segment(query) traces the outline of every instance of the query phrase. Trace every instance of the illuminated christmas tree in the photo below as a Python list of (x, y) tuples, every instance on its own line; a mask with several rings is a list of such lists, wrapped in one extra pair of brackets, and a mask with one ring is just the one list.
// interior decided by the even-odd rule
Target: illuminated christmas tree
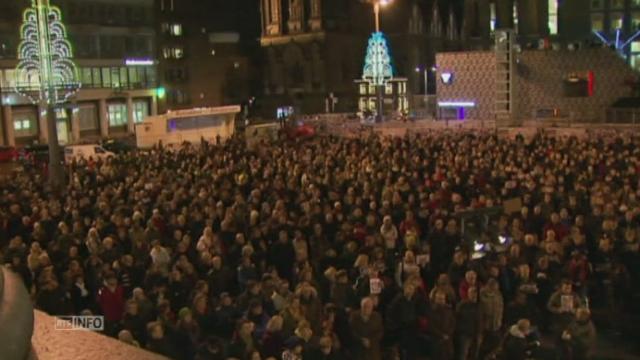
[(73, 55), (71, 46), (66, 37), (66, 30), (63, 24), (60, 10), (56, 6), (51, 6), (49, 0), (32, 0), (31, 6), (24, 11), (23, 18), (23, 24), (20, 29), (21, 39), (18, 49), (18, 64), (16, 68), (16, 79), (15, 90), (35, 104), (36, 103), (47, 112), (47, 135), (49, 147), (49, 179), (54, 188), (62, 185), (64, 181), (64, 171), (58, 142), (56, 109), (56, 105), (63, 103), (80, 88), (80, 84), (77, 80), (77, 68), (71, 59)]
[(29, 99), (34, 103), (45, 103), (49, 105), (63, 103), (80, 88), (77, 73), (77, 68), (72, 59), (73, 55), (71, 46), (66, 37), (66, 30), (62, 21), (61, 12), (57, 7), (50, 5), (49, 0), (32, 0), (32, 5), (24, 11), (23, 22), (21, 29), (21, 40), (18, 50), (18, 64), (16, 68), (16, 91)]
[(363, 79), (369, 81), (377, 86), (381, 86), (385, 85), (387, 81), (393, 78), (393, 69), (392, 62), (386, 38), (382, 32), (374, 32), (369, 39), (363, 72)]

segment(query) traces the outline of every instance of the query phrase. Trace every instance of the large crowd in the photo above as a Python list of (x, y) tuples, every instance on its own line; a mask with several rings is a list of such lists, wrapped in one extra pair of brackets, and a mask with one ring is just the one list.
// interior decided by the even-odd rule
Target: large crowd
[[(531, 139), (510, 139), (487, 133), (436, 131), (402, 138), (367, 135), (349, 139), (331, 136), (298, 141), (287, 139), (265, 141), (249, 149), (240, 135), (221, 144), (203, 144), (119, 155), (106, 161), (80, 161), (68, 167), (68, 187), (52, 192), (38, 170), (28, 169), (0, 182), (0, 254), (5, 264), (21, 276), (38, 309), (53, 315), (104, 315), (107, 335), (177, 360), (232, 359), (332, 360), (433, 359), (525, 359), (545, 357), (542, 342), (552, 340), (556, 357), (573, 360), (591, 358), (597, 328), (623, 332), (624, 317), (635, 312), (640, 281), (640, 139), (632, 137), (553, 138), (540, 133)], [(461, 213), (480, 219), (497, 208), (501, 210), (470, 236), (469, 218), (463, 223)]]

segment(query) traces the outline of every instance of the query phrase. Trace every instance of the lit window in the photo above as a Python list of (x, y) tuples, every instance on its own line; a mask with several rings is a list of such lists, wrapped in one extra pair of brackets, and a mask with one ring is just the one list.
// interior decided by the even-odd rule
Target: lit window
[(611, 29), (613, 30), (622, 29), (623, 27), (624, 15), (621, 13), (612, 13), (611, 16)]
[(182, 25), (177, 23), (175, 23), (171, 25), (170, 30), (170, 34), (174, 36), (181, 36), (182, 34)]
[(376, 90), (375, 85), (374, 86), (371, 82), (369, 85), (369, 94), (376, 94)]
[(14, 129), (17, 131), (24, 132), (28, 132), (31, 128), (31, 121), (28, 119), (21, 119), (23, 120), (18, 120), (14, 121)]
[(514, 29), (517, 34), (518, 30), (518, 23), (519, 22), (518, 15), (518, 9), (517, 4), (518, 3), (514, 2), (513, 7), (513, 19)]
[(144, 100), (140, 101), (135, 101), (133, 104), (133, 110), (134, 122), (137, 123), (141, 123), (144, 119), (146, 117), (149, 115), (149, 105), (148, 101)]
[(359, 110), (363, 112), (367, 110), (367, 99), (365, 98), (360, 98), (359, 101)]
[(548, 22), (549, 34), (552, 35), (556, 35), (558, 32), (558, 0), (548, 0)]
[(385, 86), (385, 94), (392, 94), (393, 92), (393, 87), (391, 83), (387, 83)]
[(635, 41), (631, 43), (631, 52), (634, 53), (640, 53), (640, 41)]
[(127, 125), (128, 120), (126, 104), (115, 103), (117, 104), (108, 104), (108, 113), (109, 125), (112, 127)]
[(367, 94), (367, 88), (366, 84), (360, 84), (360, 94), (364, 95)]
[(495, 3), (491, 3), (490, 6), (490, 28), (492, 32), (495, 31), (496, 27), (496, 17), (497, 19), (496, 10), (496, 5)]
[(631, 6), (634, 7), (640, 7), (640, 0), (631, 0)]
[(173, 48), (172, 52), (173, 58), (178, 59), (179, 59), (183, 58), (184, 54), (183, 49), (180, 47), (175, 47), (177, 48)]
[(67, 112), (63, 109), (56, 109), (56, 118), (59, 119), (67, 119)]
[(612, 0), (611, 3), (611, 8), (616, 9), (620, 9), (624, 8), (624, 0)]
[(635, 12), (631, 14), (631, 27), (633, 31), (640, 30), (640, 12)]
[(240, 67), (240, 63), (238, 62), (234, 62), (234, 68), (237, 69)]
[(603, 15), (601, 14), (591, 14), (591, 30), (594, 31), (603, 31), (604, 29), (604, 22)]
[(631, 54), (630, 57), (630, 64), (633, 69), (638, 70), (640, 69), (640, 53), (636, 54)]

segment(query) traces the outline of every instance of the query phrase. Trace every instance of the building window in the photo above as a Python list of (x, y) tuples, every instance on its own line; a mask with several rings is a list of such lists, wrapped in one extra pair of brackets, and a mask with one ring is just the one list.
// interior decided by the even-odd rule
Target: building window
[(17, 131), (28, 131), (31, 127), (31, 122), (28, 120), (16, 120), (18, 121), (14, 121), (14, 129)]
[(23, 113), (14, 113), (14, 124), (15, 136), (18, 137), (34, 136), (37, 135), (37, 122), (36, 118), (35, 113), (29, 112)]
[(592, 0), (591, 3), (591, 9), (594, 10), (601, 10), (603, 7), (603, 0)]
[(166, 59), (182, 59), (184, 56), (184, 51), (182, 47), (178, 46), (176, 47), (167, 47), (163, 48), (163, 57)]
[(118, 103), (108, 104), (108, 113), (109, 125), (112, 127), (122, 126), (127, 124), (128, 120), (127, 112), (127, 108), (125, 104)]
[(137, 100), (133, 102), (133, 112), (134, 122), (137, 123), (141, 123), (144, 119), (146, 117), (149, 115), (149, 104), (147, 100)]
[(604, 30), (604, 19), (603, 14), (591, 14), (591, 30), (593, 31), (597, 31), (599, 32)]
[(552, 35), (557, 35), (558, 31), (558, 0), (548, 0), (548, 22), (549, 34)]
[(102, 87), (105, 88), (111, 88), (111, 72), (110, 68), (102, 68), (101, 72), (102, 74)]
[(169, 31), (172, 36), (182, 36), (182, 25), (178, 23), (173, 23), (175, 24), (171, 24)]
[(640, 0), (631, 0), (631, 7), (640, 7)]
[(98, 88), (102, 86), (102, 78), (101, 69), (97, 67), (93, 68), (92, 67), (92, 72), (93, 86)]
[(518, 25), (519, 21), (518, 16), (518, 6), (517, 2), (514, 2), (513, 7), (513, 24), (515, 32), (518, 33)]
[(623, 29), (624, 20), (624, 17), (623, 13), (612, 13), (611, 16), (611, 30)]
[(385, 85), (385, 94), (392, 94), (393, 92), (393, 85), (392, 83), (388, 83), (386, 84)]
[(611, 0), (611, 8), (614, 9), (623, 9), (624, 7), (625, 0)]
[(184, 91), (177, 89), (173, 91), (172, 90), (171, 98), (170, 100), (172, 104), (178, 104), (178, 105), (182, 104), (186, 104), (190, 101), (187, 95)]
[(360, 94), (365, 95), (367, 94), (367, 85), (363, 83), (364, 84), (360, 84), (359, 89), (360, 87)]
[(635, 70), (639, 70), (640, 68), (640, 41), (635, 41), (631, 43), (629, 61), (630, 59), (630, 64)]
[(93, 87), (92, 70), (91, 68), (82, 68), (81, 72), (82, 76), (81, 80), (82, 84), (82, 86), (86, 88), (90, 88)]
[(640, 30), (640, 12), (635, 12), (631, 14), (631, 30), (635, 32), (635, 31)]
[(94, 103), (84, 103), (79, 105), (78, 109), (79, 127), (80, 131), (89, 131), (98, 129), (98, 124), (97, 109)]
[(496, 5), (493, 1), (490, 5), (490, 28), (491, 32), (494, 32), (496, 28), (496, 17), (497, 19), (496, 10)]

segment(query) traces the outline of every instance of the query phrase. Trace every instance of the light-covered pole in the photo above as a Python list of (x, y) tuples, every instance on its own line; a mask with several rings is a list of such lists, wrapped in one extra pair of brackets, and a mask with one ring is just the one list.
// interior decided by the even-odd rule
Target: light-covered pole
[(54, 187), (60, 187), (64, 181), (64, 173), (57, 131), (56, 105), (66, 102), (80, 87), (76, 65), (71, 60), (73, 56), (71, 45), (66, 38), (66, 30), (62, 22), (61, 12), (57, 7), (50, 5), (49, 0), (31, 0), (31, 6), (23, 12), (23, 23), (20, 29), (21, 41), (18, 50), (18, 64), (16, 68), (16, 79), (15, 90), (35, 104), (46, 110), (47, 124), (47, 135), (49, 150), (49, 180)]
[[(374, 81), (376, 92), (376, 101), (377, 121), (382, 121), (383, 117), (384, 103), (384, 94), (386, 86), (386, 81), (382, 82), (378, 81)], [(390, 4), (392, 0), (369, 0), (370, 3), (372, 3), (374, 12), (375, 30), (374, 37), (376, 33), (381, 37), (383, 36), (380, 32), (380, 8)]]

